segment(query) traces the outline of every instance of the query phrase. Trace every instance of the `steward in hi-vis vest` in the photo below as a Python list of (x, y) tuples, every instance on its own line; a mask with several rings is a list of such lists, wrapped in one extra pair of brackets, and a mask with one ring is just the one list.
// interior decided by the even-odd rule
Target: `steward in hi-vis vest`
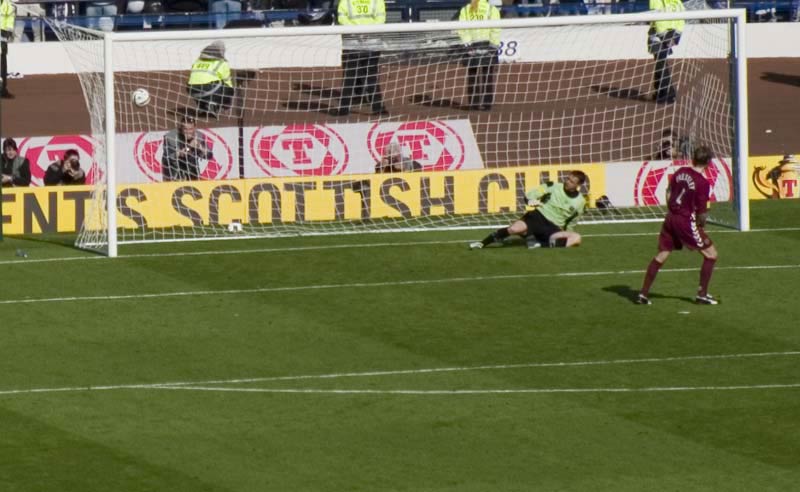
[(221, 41), (215, 41), (203, 49), (200, 55), (192, 66), (188, 84), (189, 95), (197, 102), (198, 111), (212, 117), (217, 118), (221, 111), (231, 107), (235, 90), (233, 85), (230, 66), (225, 57), (225, 44)]
[(13, 98), (13, 95), (8, 91), (7, 84), (8, 65), (7, 64), (8, 44), (13, 38), (16, 13), (16, 6), (9, 0), (0, 0), (0, 97), (5, 98)]
[[(667, 59), (672, 53), (672, 48), (679, 44), (682, 32), (685, 24), (685, 20), (663, 20), (652, 22), (648, 34), (648, 50), (655, 60), (653, 83), (654, 93), (645, 96), (646, 100), (654, 100), (658, 103), (670, 104), (675, 102), (677, 95), (677, 91), (672, 85), (671, 71), (668, 65)], [(649, 0), (649, 8), (656, 11), (672, 13), (685, 11), (683, 3), (679, 0)]]
[[(458, 31), (459, 36), (465, 47), (466, 53), (464, 60), (467, 69), (468, 109), (488, 111), (492, 108), (495, 88), (494, 81), (498, 58), (497, 51), (500, 44), (500, 28), (482, 29), (463, 29)], [(459, 16), (459, 22), (492, 21), (500, 20), (500, 11), (486, 0), (473, 0), (461, 9)]]
[[(339, 106), (330, 109), (330, 114), (334, 116), (343, 116), (349, 114), (352, 106), (371, 104), (371, 113), (376, 115), (387, 114), (379, 82), (379, 72), (380, 52), (377, 48), (380, 41), (376, 35), (345, 35), (343, 39), (342, 63), (343, 73), (343, 81)], [(341, 25), (365, 25), (384, 24), (386, 20), (386, 9), (384, 0), (339, 0), (337, 11), (337, 22)]]

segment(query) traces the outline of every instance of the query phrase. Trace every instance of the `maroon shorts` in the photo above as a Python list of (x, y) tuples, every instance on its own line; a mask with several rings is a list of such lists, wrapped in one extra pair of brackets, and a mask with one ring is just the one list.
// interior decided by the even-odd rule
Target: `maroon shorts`
[(685, 247), (691, 250), (700, 250), (705, 249), (713, 244), (710, 238), (708, 237), (703, 228), (698, 225), (694, 216), (688, 217), (673, 214), (669, 214), (665, 217), (659, 237), (659, 251), (668, 251), (679, 250)]

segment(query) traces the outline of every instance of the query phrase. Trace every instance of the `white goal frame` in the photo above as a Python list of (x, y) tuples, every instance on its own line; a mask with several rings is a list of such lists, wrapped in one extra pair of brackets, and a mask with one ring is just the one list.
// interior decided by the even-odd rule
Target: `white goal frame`
[(515, 28), (548, 27), (573, 25), (646, 23), (658, 20), (677, 20), (732, 19), (730, 34), (730, 58), (735, 67), (733, 71), (733, 109), (735, 129), (733, 147), (735, 197), (732, 198), (737, 205), (740, 230), (745, 231), (750, 229), (748, 194), (748, 138), (746, 24), (746, 11), (742, 9), (723, 9), (719, 10), (689, 11), (678, 13), (660, 13), (656, 12), (594, 16), (575, 16), (515, 19), (464, 23), (454, 22), (441, 22), (390, 24), (363, 26), (326, 26), (250, 29), (121, 33), (97, 33), (103, 40), (105, 123), (105, 194), (107, 246), (105, 253), (110, 257), (117, 257), (119, 241), (116, 216), (117, 188), (115, 145), (116, 129), (113, 46), (115, 42), (132, 41), (160, 41), (206, 39), (221, 39), (249, 37), (286, 37), (318, 35), (389, 33), (408, 33), (428, 31), (456, 31), (461, 28)]

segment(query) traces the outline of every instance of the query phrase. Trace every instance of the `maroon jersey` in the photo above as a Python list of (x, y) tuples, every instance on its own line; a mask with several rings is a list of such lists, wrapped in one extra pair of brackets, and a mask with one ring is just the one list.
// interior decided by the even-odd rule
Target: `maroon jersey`
[(704, 176), (689, 166), (681, 168), (671, 177), (669, 187), (669, 195), (667, 199), (668, 208), (671, 213), (686, 217), (690, 217), (694, 214), (701, 214), (706, 212), (709, 199), (710, 189), (709, 183)]

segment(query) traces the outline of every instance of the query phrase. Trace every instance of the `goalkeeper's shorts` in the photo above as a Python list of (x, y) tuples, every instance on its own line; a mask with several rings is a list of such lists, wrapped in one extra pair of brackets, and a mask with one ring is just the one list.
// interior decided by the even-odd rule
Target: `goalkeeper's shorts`
[(527, 236), (533, 235), (543, 246), (547, 247), (549, 244), (549, 238), (554, 234), (561, 231), (561, 229), (546, 218), (537, 209), (526, 213), (521, 219), (527, 224)]

